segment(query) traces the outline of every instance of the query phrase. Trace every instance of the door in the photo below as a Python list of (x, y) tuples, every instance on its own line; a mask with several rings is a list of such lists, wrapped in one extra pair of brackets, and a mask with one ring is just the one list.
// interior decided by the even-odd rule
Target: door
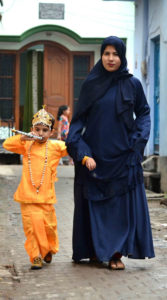
[(159, 39), (154, 42), (154, 152), (155, 154), (159, 154), (159, 114), (160, 96), (159, 90), (160, 82), (159, 84), (160, 72), (160, 43)]
[(46, 46), (45, 44), (44, 55), (44, 104), (46, 104), (46, 110), (52, 114), (53, 114), (56, 120), (58, 107), (61, 105), (69, 105), (69, 94), (70, 96), (69, 87), (69, 57), (68, 53), (63, 50), (65, 49), (60, 48), (56, 45), (51, 45), (47, 44)]

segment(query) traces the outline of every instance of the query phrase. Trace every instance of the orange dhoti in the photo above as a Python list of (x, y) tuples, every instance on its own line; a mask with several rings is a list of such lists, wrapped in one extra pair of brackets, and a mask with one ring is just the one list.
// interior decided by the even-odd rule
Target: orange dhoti
[(25, 235), (27, 239), (25, 243), (25, 248), (30, 258), (30, 260), (32, 263), (34, 258), (40, 256), (44, 258), (49, 251), (54, 254), (58, 251), (59, 247), (58, 235), (57, 230), (57, 220), (54, 206), (51, 204), (27, 204), (21, 203), (21, 209), (23, 225)]

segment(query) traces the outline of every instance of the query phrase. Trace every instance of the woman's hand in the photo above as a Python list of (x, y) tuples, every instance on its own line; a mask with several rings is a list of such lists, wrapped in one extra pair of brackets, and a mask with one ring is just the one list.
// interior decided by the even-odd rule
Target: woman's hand
[(94, 170), (96, 167), (96, 163), (94, 159), (89, 157), (89, 158), (86, 159), (85, 165), (89, 170), (90, 171)]

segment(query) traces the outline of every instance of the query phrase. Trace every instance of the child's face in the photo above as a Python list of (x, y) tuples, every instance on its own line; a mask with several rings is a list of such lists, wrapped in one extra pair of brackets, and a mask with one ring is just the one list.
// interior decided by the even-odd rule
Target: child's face
[(40, 124), (36, 124), (38, 125), (33, 126), (32, 130), (33, 134), (39, 136), (43, 138), (42, 140), (35, 140), (39, 143), (43, 143), (47, 141), (49, 137), (53, 135), (53, 130), (52, 130), (47, 126)]
[(62, 113), (66, 116), (69, 116), (70, 112), (70, 107), (69, 107)]

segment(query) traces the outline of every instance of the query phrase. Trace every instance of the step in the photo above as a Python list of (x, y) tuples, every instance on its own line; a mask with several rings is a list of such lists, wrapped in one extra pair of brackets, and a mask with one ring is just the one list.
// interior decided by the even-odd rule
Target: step
[(155, 178), (159, 179), (161, 174), (160, 173), (160, 172), (145, 171), (144, 171), (143, 172), (144, 177), (145, 177), (149, 178), (147, 177)]
[(161, 201), (165, 199), (165, 197), (164, 193), (156, 193), (147, 189), (146, 190), (146, 196), (148, 201)]

